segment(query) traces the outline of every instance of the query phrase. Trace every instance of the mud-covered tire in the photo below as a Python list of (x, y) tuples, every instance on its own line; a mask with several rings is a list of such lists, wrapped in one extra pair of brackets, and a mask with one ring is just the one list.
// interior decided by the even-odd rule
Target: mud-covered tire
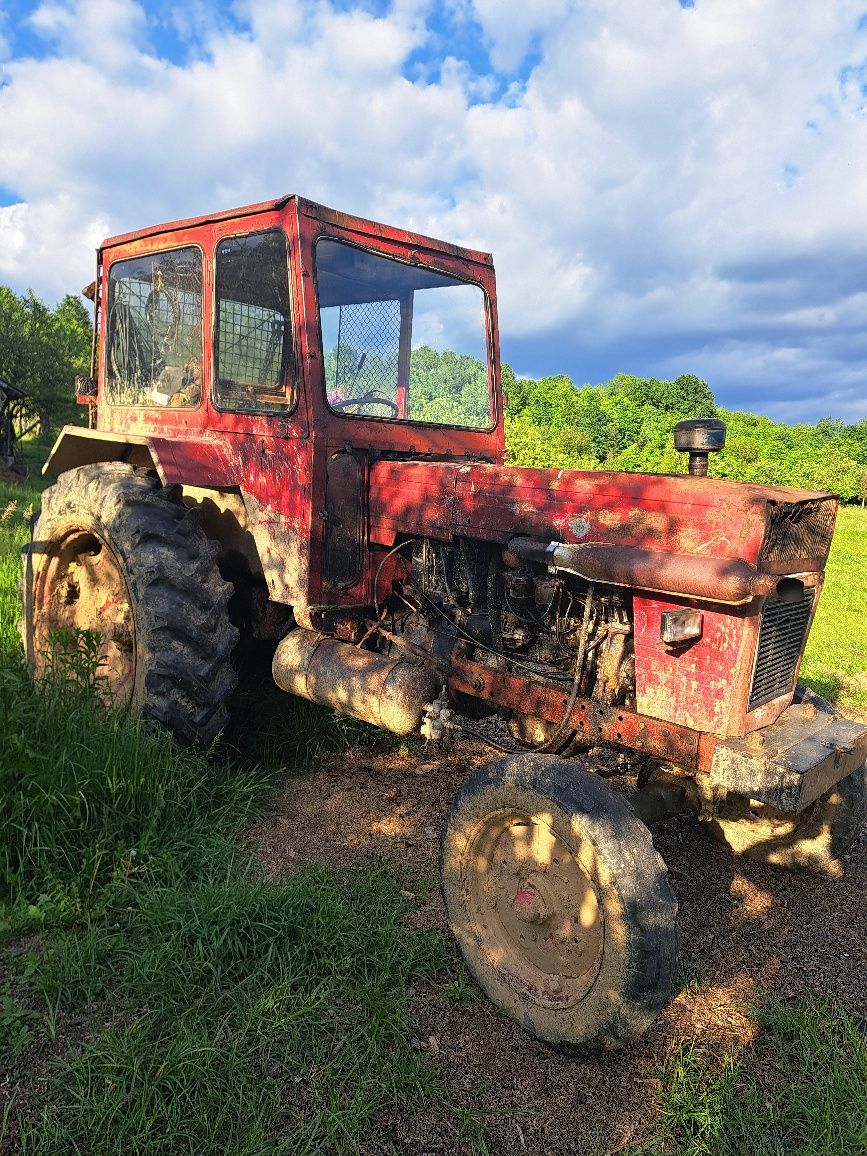
[(719, 806), (717, 817), (701, 825), (713, 838), (729, 847), (734, 853), (759, 862), (792, 870), (805, 870), (838, 876), (842, 870), (840, 860), (854, 842), (867, 815), (867, 766), (861, 766), (798, 815), (786, 813), (731, 792)]
[(454, 797), (443, 835), (441, 865), (443, 890), (449, 921), (470, 971), (489, 998), (531, 1035), (561, 1051), (577, 1054), (620, 1048), (645, 1030), (668, 1001), (677, 965), (677, 903), (649, 833), (624, 800), (590, 772), (552, 756), (521, 754), (494, 761), (471, 776)]
[(44, 495), (24, 576), (31, 589), (31, 637), (24, 641), (37, 676), (46, 673), (51, 649), (50, 632), (62, 627), (99, 631), (102, 640), (100, 650), (113, 704), (169, 728), (180, 741), (210, 743), (225, 723), (227, 699), (237, 681), (229, 659), (239, 633), (229, 622), (227, 604), (233, 588), (221, 578), (216, 564), (219, 547), (200, 530), (196, 511), (185, 508), (174, 491), (163, 488), (152, 473), (122, 463), (110, 462), (84, 466), (65, 473)]

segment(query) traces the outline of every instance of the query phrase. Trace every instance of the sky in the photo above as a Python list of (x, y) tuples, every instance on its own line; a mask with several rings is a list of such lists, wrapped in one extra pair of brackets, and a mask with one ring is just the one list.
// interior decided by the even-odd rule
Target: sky
[(834, 416), (852, 423), (867, 413), (867, 0), (390, 0), (188, 0), (181, 6), (158, 0), (0, 0), (0, 282), (52, 302), (92, 280), (95, 247), (109, 234), (296, 192), (330, 206), (492, 252), (497, 271), (502, 357), (522, 376), (568, 373), (577, 384), (603, 382), (619, 372), (666, 378), (693, 372), (709, 382), (720, 404), (792, 422)]

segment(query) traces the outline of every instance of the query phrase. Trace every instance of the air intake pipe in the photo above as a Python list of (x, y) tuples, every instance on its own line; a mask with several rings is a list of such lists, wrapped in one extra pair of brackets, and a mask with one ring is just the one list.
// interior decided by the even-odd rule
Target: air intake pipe
[(296, 627), (279, 643), (272, 664), (273, 680), (283, 690), (401, 735), (413, 733), (420, 728), (426, 705), (436, 699), (443, 680), (432, 668), (400, 658), (393, 658), (362, 649), (311, 630)]

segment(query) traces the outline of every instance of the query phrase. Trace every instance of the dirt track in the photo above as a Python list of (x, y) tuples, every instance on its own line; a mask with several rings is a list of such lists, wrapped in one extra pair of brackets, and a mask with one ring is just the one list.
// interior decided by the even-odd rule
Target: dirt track
[[(843, 879), (788, 873), (735, 859), (704, 836), (693, 819), (679, 816), (655, 827), (654, 840), (667, 865), (680, 904), (682, 991), (645, 1037), (625, 1053), (591, 1062), (566, 1059), (537, 1044), (484, 1000), (456, 1001), (425, 991), (411, 996), (416, 1033), (460, 1107), (488, 1112), (486, 1128), (494, 1152), (565, 1156), (580, 1153), (614, 1152), (653, 1133), (654, 1064), (667, 1049), (687, 1038), (735, 1054), (753, 1037), (752, 1023), (742, 1008), (757, 988), (786, 997), (831, 991), (853, 1013), (867, 1020), (867, 838), (864, 831), (849, 857)], [(486, 747), (464, 741), (443, 761), (416, 760), (367, 752), (343, 754), (328, 765), (288, 780), (274, 801), (270, 816), (250, 833), (258, 855), (273, 875), (313, 863), (344, 866), (384, 862), (427, 877), (437, 873), (439, 834), (452, 794), (474, 766), (496, 755)], [(441, 1118), (385, 1122), (390, 1141), (403, 1152), (456, 1152), (451, 1126)], [(435, 888), (416, 916), (421, 926), (446, 927), (442, 899)]]

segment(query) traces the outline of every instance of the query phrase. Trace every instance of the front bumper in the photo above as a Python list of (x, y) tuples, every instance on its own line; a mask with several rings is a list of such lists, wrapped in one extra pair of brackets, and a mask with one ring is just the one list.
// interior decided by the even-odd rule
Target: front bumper
[(787, 812), (797, 813), (803, 810), (837, 783), (867, 762), (867, 725), (841, 717), (826, 701), (805, 689), (800, 702), (792, 704), (772, 725), (744, 737), (719, 741), (715, 749), (710, 770), (710, 781), (714, 790), (733, 791)]

